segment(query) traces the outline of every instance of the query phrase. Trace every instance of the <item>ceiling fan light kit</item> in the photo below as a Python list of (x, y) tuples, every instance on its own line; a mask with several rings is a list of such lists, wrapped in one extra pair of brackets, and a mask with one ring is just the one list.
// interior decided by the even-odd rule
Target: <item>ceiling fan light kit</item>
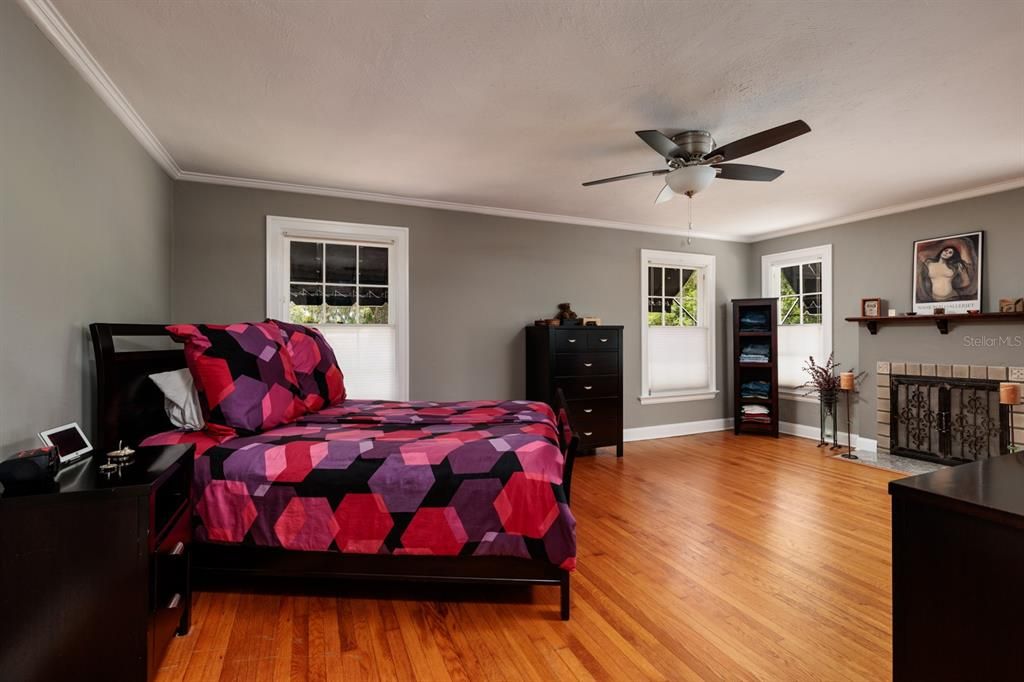
[(716, 171), (713, 167), (705, 165), (693, 165), (691, 166), (684, 166), (672, 171), (665, 176), (666, 184), (674, 193), (691, 197), (695, 194), (707, 188), (716, 177)]

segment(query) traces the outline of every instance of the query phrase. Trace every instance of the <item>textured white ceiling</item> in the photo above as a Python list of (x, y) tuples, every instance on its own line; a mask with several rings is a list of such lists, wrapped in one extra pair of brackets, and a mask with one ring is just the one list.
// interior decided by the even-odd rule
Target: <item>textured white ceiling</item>
[(183, 170), (668, 227), (686, 225), (685, 199), (653, 206), (662, 180), (646, 178), (590, 188), (579, 187), (584, 180), (662, 167), (659, 157), (632, 134), (635, 129), (708, 129), (720, 144), (795, 119), (807, 120), (814, 132), (743, 160), (787, 170), (773, 183), (717, 181), (694, 202), (695, 229), (738, 238), (813, 223), (1024, 176), (1024, 2), (1017, 0), (842, 2), (787, 0), (751, 2), (410, 2), (94, 2), (55, 0), (55, 6)]

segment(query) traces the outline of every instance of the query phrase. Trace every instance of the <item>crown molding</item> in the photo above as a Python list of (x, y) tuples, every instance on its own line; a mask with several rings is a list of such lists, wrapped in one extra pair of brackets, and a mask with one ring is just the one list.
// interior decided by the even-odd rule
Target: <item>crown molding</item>
[[(175, 180), (334, 197), (374, 202), (471, 213), (518, 219), (663, 234), (683, 237), (687, 233), (684, 227), (641, 224), (478, 205), (294, 183), (185, 171), (176, 162), (49, 0), (17, 0), (23, 9), (86, 81), (157, 163)], [(755, 243), (785, 236), (831, 227), (1024, 187), (1024, 176), (948, 194), (759, 234), (727, 235), (704, 232), (692, 232), (694, 238), (743, 243)]]
[[(437, 200), (319, 186), (186, 171), (181, 171), (175, 178), (182, 181), (315, 195), (433, 209), (463, 212), (524, 220), (548, 222), (623, 230), (665, 234), (681, 237), (686, 236), (686, 228), (632, 223), (546, 213)], [(692, 237), (719, 241), (748, 242), (748, 238), (693, 231)]]
[(182, 170), (117, 87), (49, 0), (17, 0), (29, 16), (106, 104), (157, 163), (173, 178), (177, 178)]
[(1024, 187), (1024, 176), (934, 197), (872, 210), (827, 220), (750, 236), (747, 241), (755, 243), (772, 239), (866, 220), (909, 211), (1007, 191)]

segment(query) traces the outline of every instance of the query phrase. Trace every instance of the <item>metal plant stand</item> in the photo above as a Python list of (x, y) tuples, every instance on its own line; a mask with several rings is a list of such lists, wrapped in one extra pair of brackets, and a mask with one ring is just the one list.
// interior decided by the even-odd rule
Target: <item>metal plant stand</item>
[[(818, 447), (823, 447), (827, 446), (832, 450), (840, 449), (838, 442), (837, 415), (838, 397), (835, 391), (828, 391), (819, 393), (820, 416), (820, 437)], [(831, 445), (827, 442), (830, 436), (831, 431)]]

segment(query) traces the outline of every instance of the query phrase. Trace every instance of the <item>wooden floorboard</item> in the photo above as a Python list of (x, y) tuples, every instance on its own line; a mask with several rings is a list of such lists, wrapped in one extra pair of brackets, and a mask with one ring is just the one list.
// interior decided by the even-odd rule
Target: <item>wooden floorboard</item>
[(486, 586), (340, 584), (328, 588), (295, 586), (281, 592), (196, 593), (192, 633), (172, 643), (160, 672), (159, 681), (276, 680), (795, 680), (884, 680), (890, 678), (890, 515), (885, 483), (900, 475), (834, 459), (806, 440), (715, 433), (627, 444), (624, 459), (603, 455), (579, 460), (574, 474), (573, 509), (578, 522), (579, 566), (573, 578), (572, 621), (558, 621), (558, 588), (498, 588)]

